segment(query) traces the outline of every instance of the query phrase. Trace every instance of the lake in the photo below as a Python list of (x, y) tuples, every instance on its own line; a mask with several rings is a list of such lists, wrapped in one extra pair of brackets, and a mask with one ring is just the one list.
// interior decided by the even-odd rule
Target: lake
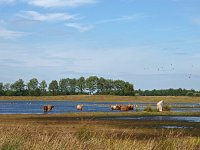
[[(84, 104), (84, 108), (83, 111), (86, 112), (113, 112), (110, 108), (110, 105), (116, 104), (115, 102), (93, 102), (73, 101), (35, 101), (19, 101), (3, 100), (1, 101), (0, 102), (0, 114), (44, 114), (43, 109), (43, 105), (55, 105), (54, 109), (50, 112), (47, 113), (52, 114), (60, 114), (70, 112), (77, 112), (76, 107), (77, 104)], [(172, 107), (171, 111), (174, 112), (200, 112), (200, 108), (195, 108), (200, 106), (200, 104), (198, 103), (170, 103), (169, 105), (173, 106)], [(144, 109), (147, 106), (152, 106), (150, 107), (156, 108), (156, 103), (150, 102), (145, 102), (147, 103), (141, 102), (136, 102), (132, 103), (124, 102), (119, 102), (118, 104), (137, 104), (140, 111)], [(179, 107), (183, 107), (184, 108), (179, 108)], [(118, 112), (119, 111), (114, 111), (114, 112)]]

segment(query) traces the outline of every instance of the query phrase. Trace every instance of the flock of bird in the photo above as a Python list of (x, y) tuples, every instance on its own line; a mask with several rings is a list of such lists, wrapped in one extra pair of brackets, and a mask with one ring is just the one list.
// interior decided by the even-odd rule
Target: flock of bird
[[(159, 72), (170, 72), (175, 71), (175, 66), (172, 64), (169, 65), (171, 66), (165, 67), (161, 66), (163, 67), (156, 67), (155, 70)], [(192, 78), (192, 74), (190, 74), (192, 73), (188, 74), (187, 73), (186, 78), (191, 79)], [(150, 70), (150, 67), (144, 67), (144, 70)], [(192, 65), (192, 68), (194, 68), (194, 65)]]

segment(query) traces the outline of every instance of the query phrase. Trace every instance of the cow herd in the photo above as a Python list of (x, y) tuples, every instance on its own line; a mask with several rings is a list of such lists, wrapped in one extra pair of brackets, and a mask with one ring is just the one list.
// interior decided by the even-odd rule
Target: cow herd
[[(110, 105), (111, 110), (118, 110), (125, 111), (134, 110), (135, 109), (136, 111), (138, 106), (136, 105), (121, 105), (115, 104), (117, 105)], [(48, 112), (52, 110), (54, 107), (53, 105), (47, 105), (43, 106), (43, 108), (44, 112)], [(78, 111), (82, 111), (84, 106), (83, 104), (78, 104), (77, 106), (76, 104), (76, 108)]]
[[(43, 107), (43, 111), (46, 112), (52, 111), (51, 110), (55, 107), (52, 105), (44, 105)], [(76, 106), (76, 109), (80, 111), (84, 110), (83, 109), (83, 106), (85, 105), (82, 104), (80, 104)]]
[(115, 104), (117, 105), (112, 105), (110, 106), (111, 110), (119, 110), (124, 111), (135, 110), (133, 109), (137, 110), (138, 106), (136, 105), (121, 105)]
[[(113, 110), (127, 111), (132, 110), (136, 110), (137, 112), (138, 108), (138, 105), (129, 105), (131, 104), (127, 105), (121, 105), (118, 104), (114, 105), (110, 105), (110, 109)], [(161, 112), (163, 111), (164, 101), (161, 101), (157, 103), (157, 111)], [(52, 110), (54, 107), (53, 105), (47, 105), (43, 106), (43, 108), (44, 112), (48, 112)], [(75, 106), (77, 107), (75, 108), (79, 111), (82, 111), (84, 106), (83, 104), (79, 104)]]

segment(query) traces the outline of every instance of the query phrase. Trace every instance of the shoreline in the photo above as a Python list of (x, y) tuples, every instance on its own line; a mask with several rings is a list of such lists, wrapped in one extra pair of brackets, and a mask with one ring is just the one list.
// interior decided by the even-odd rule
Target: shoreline
[(79, 117), (88, 118), (94, 118), (109, 117), (107, 118), (114, 117), (136, 117), (153, 116), (200, 116), (200, 112), (148, 112), (143, 111), (139, 112), (71, 112), (59, 114), (0, 114), (0, 117), (4, 117), (3, 118), (7, 116), (8, 117), (28, 117), (43, 117), (47, 118), (56, 117), (66, 117), (75, 118)]
[(180, 96), (120, 96), (102, 95), (64, 95), (62, 96), (0, 96), (0, 101), (3, 100), (19, 100), (23, 101), (24, 100), (31, 101), (35, 100), (50, 101), (77, 101), (96, 102), (157, 102), (161, 100), (164, 100), (165, 102), (176, 103), (174, 102), (188, 103), (186, 102), (195, 103), (200, 103), (200, 97), (196, 97)]

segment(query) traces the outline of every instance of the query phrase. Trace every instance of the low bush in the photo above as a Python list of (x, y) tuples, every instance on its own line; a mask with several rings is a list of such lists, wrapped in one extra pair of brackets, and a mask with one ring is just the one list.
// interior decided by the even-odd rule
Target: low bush
[(151, 112), (157, 112), (157, 109), (154, 109), (150, 106), (148, 106), (144, 108), (144, 111)]
[(170, 111), (171, 109), (172, 108), (168, 105), (164, 105), (163, 110), (164, 111)]

